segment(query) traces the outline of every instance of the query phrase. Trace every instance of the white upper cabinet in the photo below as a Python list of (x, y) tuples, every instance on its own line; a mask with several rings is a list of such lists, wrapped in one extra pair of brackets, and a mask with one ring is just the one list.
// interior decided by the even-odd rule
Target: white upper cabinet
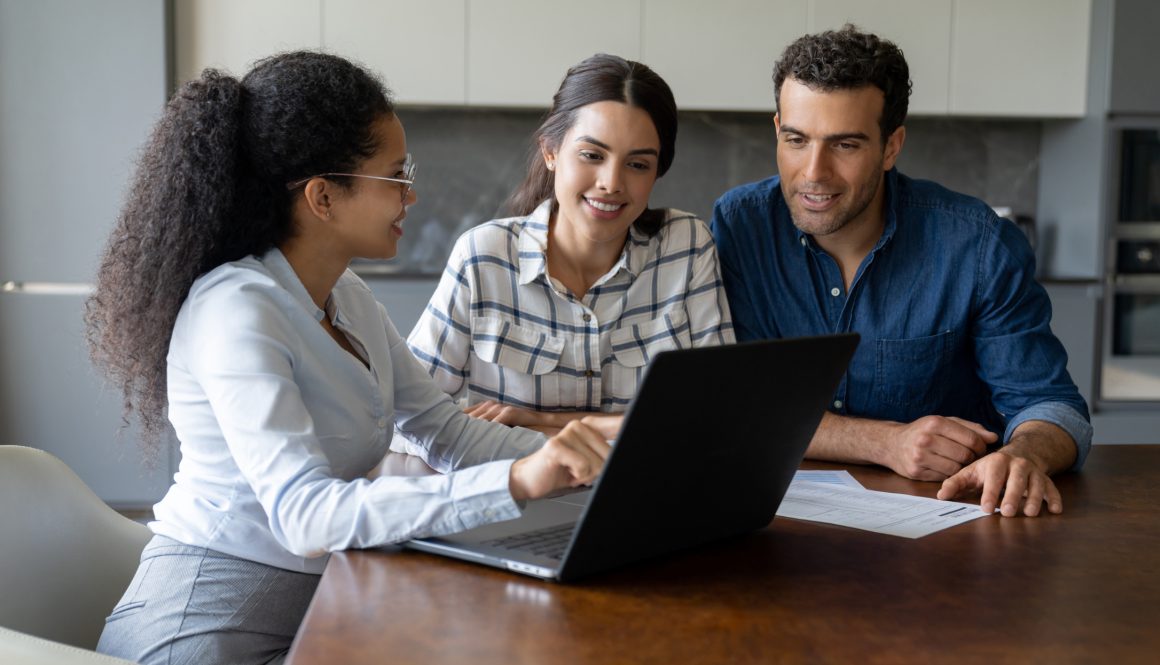
[(640, 2), (619, 0), (587, 0), (583, 2), (562, 2), (554, 0), (468, 0), (467, 99), (469, 105), (548, 108), (555, 92), (570, 66), (596, 53), (603, 52), (634, 60), (640, 59)]
[(847, 23), (852, 23), (862, 30), (874, 33), (897, 44), (902, 50), (907, 61), (913, 86), (912, 94), (909, 101), (909, 115), (945, 115), (949, 108), (949, 90), (950, 52), (949, 47), (951, 31), (952, 0), (813, 0), (808, 33), (840, 28)]
[(957, 0), (954, 5), (951, 42), (951, 87), (949, 112), (953, 115), (1052, 117), (1080, 117), (1085, 111), (1092, 0)]
[(175, 0), (177, 82), (196, 76), (204, 66), (217, 66), (242, 75), (256, 59), (284, 49), (321, 48), (359, 60), (384, 77), (403, 104), (546, 108), (568, 68), (596, 52), (607, 52), (649, 64), (669, 83), (681, 108), (773, 112), (772, 67), (786, 46), (801, 35), (839, 27), (848, 22), (896, 42), (905, 52), (914, 84), (910, 114), (1017, 117), (1080, 117), (1085, 109), (1092, 0), (716, 0), (587, 0), (582, 3), (564, 0)]
[(714, 2), (673, 2), (669, 0), (643, 0), (643, 21), (641, 59), (668, 82), (681, 109), (708, 109), (766, 111), (772, 113), (775, 107), (772, 78), (773, 65), (786, 45), (807, 32), (808, 0), (718, 0)]
[(462, 105), (466, 100), (465, 52), (467, 40), (466, 25), (466, 4), (464, 0), (378, 0), (372, 3), (361, 0), (325, 0), (322, 9), (322, 45), (328, 51), (356, 60), (383, 77), (400, 104)]
[(178, 84), (198, 77), (202, 69), (209, 67), (223, 69), (239, 77), (245, 74), (255, 61), (280, 51), (299, 49), (319, 49), (321, 40), (320, 29), (321, 0), (175, 0), (175, 76)]

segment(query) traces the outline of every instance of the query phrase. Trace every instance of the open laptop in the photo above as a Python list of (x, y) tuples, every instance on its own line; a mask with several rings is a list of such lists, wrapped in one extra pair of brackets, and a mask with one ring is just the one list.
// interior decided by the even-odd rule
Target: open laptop
[(450, 535), (407, 541), (405, 547), (499, 567), (546, 579), (566, 581), (620, 565), (762, 528), (770, 523), (858, 343), (857, 333), (828, 336), (785, 339), (662, 352), (653, 357), (601, 474), (590, 490), (529, 502), (521, 517)]

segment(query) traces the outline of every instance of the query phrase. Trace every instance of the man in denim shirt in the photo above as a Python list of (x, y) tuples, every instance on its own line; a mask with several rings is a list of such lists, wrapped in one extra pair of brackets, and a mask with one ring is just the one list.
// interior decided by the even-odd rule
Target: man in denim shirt
[(1021, 232), (976, 199), (898, 173), (893, 166), (903, 146), (910, 82), (905, 58), (894, 44), (848, 26), (841, 31), (804, 36), (788, 47), (774, 69), (778, 176), (730, 190), (715, 204), (713, 227), (738, 340), (761, 339), (855, 331), (863, 338), (806, 455), (814, 459), (883, 465), (911, 479), (943, 481), (938, 496), (946, 500), (977, 489), (984, 512), (1000, 507), (1004, 516), (1039, 514), (1044, 501), (1052, 513), (1062, 512), (1061, 498), (1049, 475), (1081, 466), (1091, 445), (1088, 410), (1067, 372), (1065, 350), (1049, 329), (1050, 303), (1044, 290), (1034, 279), (1034, 256)]

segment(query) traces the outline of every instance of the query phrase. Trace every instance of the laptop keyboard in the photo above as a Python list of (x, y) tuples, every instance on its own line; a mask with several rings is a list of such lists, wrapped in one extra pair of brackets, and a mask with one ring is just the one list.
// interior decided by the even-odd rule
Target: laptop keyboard
[(531, 531), (485, 542), (484, 544), (511, 550), (523, 551), (558, 560), (562, 558), (575, 527), (573, 522)]

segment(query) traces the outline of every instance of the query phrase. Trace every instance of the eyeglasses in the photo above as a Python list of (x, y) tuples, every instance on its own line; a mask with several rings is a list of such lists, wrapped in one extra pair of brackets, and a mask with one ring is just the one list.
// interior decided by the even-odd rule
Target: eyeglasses
[(401, 198), (405, 200), (413, 187), (415, 182), (416, 165), (412, 157), (408, 152), (402, 168), (403, 178), (347, 173), (334, 172), (318, 174), (288, 183), (286, 186), (288, 190), (292, 190), (303, 185), (314, 178), (323, 177), (350, 177), (371, 179), (398, 183), (403, 184)]

